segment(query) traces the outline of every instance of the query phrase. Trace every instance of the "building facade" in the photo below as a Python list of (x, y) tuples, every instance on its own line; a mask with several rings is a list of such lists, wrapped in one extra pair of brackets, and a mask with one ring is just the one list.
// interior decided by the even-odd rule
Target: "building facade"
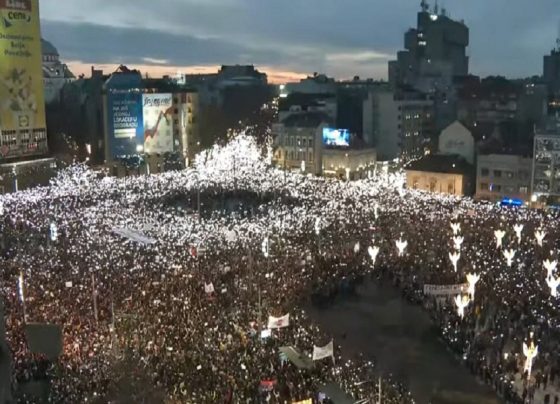
[(333, 124), (332, 120), (327, 114), (320, 112), (309, 112), (302, 114), (291, 115), (279, 124), (274, 125), (275, 144), (274, 163), (280, 168), (287, 170), (294, 170), (317, 175), (321, 175), (322, 171), (322, 134), (323, 128)]
[(29, 0), (24, 2), (17, 2), (5, 1), (0, 3), (0, 11), (3, 17), (3, 21), (0, 25), (0, 53), (2, 57), (0, 64), (0, 119), (0, 163), (26, 158), (41, 156), (48, 153), (42, 65), (39, 7), (39, 0)]
[(416, 99), (398, 94), (386, 88), (369, 92), (363, 104), (363, 138), (367, 145), (376, 149), (380, 160), (391, 160), (399, 158), (406, 162), (423, 156), (429, 147), (430, 140), (433, 136), (434, 128), (434, 105), (432, 101), (422, 97)]
[(527, 202), (531, 199), (531, 174), (533, 162), (531, 158), (518, 155), (492, 154), (486, 155), (479, 155), (477, 159), (477, 174), (476, 193), (475, 197), (479, 199), (493, 201), (500, 201), (506, 199), (515, 199)]
[(560, 134), (554, 133), (546, 133), (544, 134), (536, 134), (534, 140), (533, 164), (531, 190), (532, 188), (532, 196), (540, 202), (547, 203), (556, 203), (560, 198)]
[(146, 171), (152, 173), (164, 171), (171, 167), (176, 168), (177, 164), (183, 166), (192, 162), (195, 154), (199, 151), (200, 141), (197, 123), (198, 99), (196, 91), (176, 84), (166, 79), (143, 79), (138, 71), (122, 66), (110, 76), (103, 85), (103, 101), (105, 162), (112, 167), (117, 175), (121, 175), (122, 167), (126, 171), (128, 165), (144, 165)]
[(434, 155), (430, 155), (410, 163), (405, 167), (407, 188), (417, 190), (421, 190), (436, 193), (463, 196), (472, 194), (473, 183), (472, 166), (459, 156)]
[(464, 126), (460, 122), (456, 121), (445, 129), (442, 132), (439, 137), (439, 145), (438, 149), (440, 154), (451, 155), (458, 155), (462, 157), (470, 164), (474, 164), (475, 156), (475, 141), (470, 131)]
[(65, 84), (69, 83), (75, 80), (75, 77), (65, 64), (61, 62), (57, 49), (49, 42), (43, 39), (42, 40), (42, 56), (43, 78), (45, 93), (45, 101), (47, 104), (59, 101), (61, 91)]
[(455, 21), (448, 17), (445, 9), (438, 10), (437, 4), (431, 11), (426, 1), (422, 1), (421, 11), (417, 14), (417, 27), (409, 29), (404, 36), (404, 44), (405, 50), (398, 52), (396, 61), (389, 62), (389, 80), (394, 87), (403, 85), (420, 86), (432, 88), (442, 88), (450, 84), (453, 77), (468, 75), (469, 67), (469, 59), (466, 52), (469, 42), (469, 28), (461, 21)]
[(377, 159), (376, 150), (373, 148), (367, 148), (333, 149), (325, 148), (322, 152), (322, 175), (329, 177), (333, 177), (344, 180), (354, 180), (370, 178), (375, 174)]

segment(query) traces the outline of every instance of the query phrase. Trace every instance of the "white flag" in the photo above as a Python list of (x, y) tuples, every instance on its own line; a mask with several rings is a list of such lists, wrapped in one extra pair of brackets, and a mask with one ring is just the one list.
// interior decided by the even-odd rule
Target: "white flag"
[(275, 329), (284, 328), (289, 326), (289, 314), (287, 314), (281, 317), (277, 317), (269, 316), (268, 323), (268, 329)]
[(210, 284), (205, 284), (204, 289), (207, 294), (211, 294), (215, 292), (214, 287), (212, 283), (208, 283)]
[(334, 348), (333, 341), (332, 341), (323, 347), (320, 347), (314, 346), (313, 351), (313, 361), (321, 360), (325, 358), (332, 357), (334, 354)]

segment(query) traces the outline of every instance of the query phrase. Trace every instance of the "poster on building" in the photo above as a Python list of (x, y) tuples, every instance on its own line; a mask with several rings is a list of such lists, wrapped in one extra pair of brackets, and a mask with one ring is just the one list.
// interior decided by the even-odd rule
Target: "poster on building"
[(173, 151), (173, 102), (171, 94), (143, 94), (143, 117), (144, 139), (144, 153), (149, 154), (164, 153)]
[(14, 131), (18, 132), (39, 129), (46, 130), (45, 116), (41, 42), (38, 0), (0, 0), (0, 130), (5, 131)]
[(107, 99), (109, 144), (113, 157), (121, 157), (136, 154), (138, 144), (143, 145), (144, 139), (142, 121), (142, 97), (141, 93), (132, 91), (114, 91), (109, 93)]

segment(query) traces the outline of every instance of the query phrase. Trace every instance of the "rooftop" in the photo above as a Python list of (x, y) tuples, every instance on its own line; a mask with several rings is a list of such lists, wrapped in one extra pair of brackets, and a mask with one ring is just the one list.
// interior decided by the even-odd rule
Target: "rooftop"
[(441, 173), (458, 174), (465, 174), (470, 172), (474, 168), (465, 159), (457, 155), (449, 155), (435, 154), (433, 155), (429, 155), (408, 164), (404, 169), (408, 170)]
[(59, 54), (56, 48), (48, 41), (42, 38), (41, 40), (42, 52), (43, 55), (59, 56)]
[(294, 127), (315, 128), (323, 123), (332, 124), (332, 119), (326, 114), (322, 112), (318, 111), (313, 111), (309, 112), (301, 113), (291, 115), (284, 120), (283, 123), (286, 127)]

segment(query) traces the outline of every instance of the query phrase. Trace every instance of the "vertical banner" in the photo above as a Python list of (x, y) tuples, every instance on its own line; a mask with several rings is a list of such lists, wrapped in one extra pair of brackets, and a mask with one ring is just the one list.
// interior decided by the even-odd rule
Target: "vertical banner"
[(44, 95), (42, 65), (42, 56), (38, 0), (0, 0), (0, 130), (5, 131), (27, 131), (31, 133), (33, 129), (46, 129), (45, 116)]
[(132, 91), (114, 91), (108, 93), (107, 103), (108, 113), (109, 139), (110, 149), (113, 157), (120, 157), (137, 153), (137, 145), (143, 145), (142, 106), (142, 98), (141, 93)]
[(144, 139), (144, 152), (147, 154), (164, 153), (173, 151), (173, 101), (172, 94), (143, 94), (143, 117)]

